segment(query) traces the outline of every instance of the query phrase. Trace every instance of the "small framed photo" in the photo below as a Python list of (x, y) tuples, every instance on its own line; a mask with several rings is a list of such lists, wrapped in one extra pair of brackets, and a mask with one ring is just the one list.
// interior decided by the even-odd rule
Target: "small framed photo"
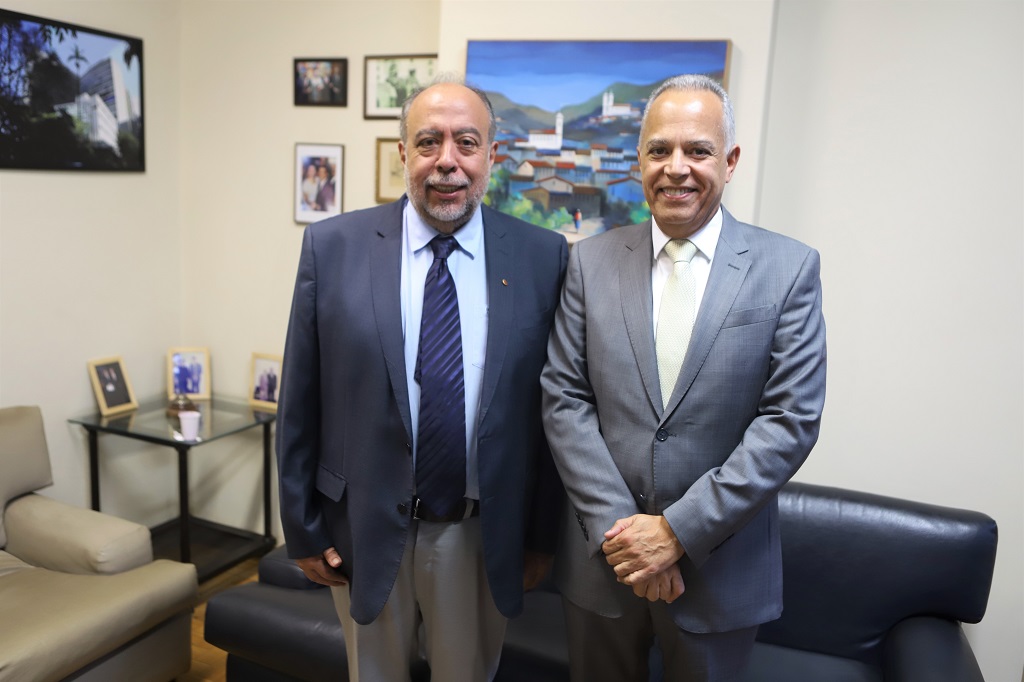
[(344, 147), (339, 145), (297, 143), (295, 150), (295, 222), (301, 224), (312, 223), (341, 213), (344, 163)]
[(251, 363), (249, 401), (254, 408), (264, 410), (276, 411), (278, 399), (278, 390), (281, 373), (282, 356), (259, 353), (253, 353)]
[(365, 57), (365, 68), (364, 119), (400, 119), (401, 108), (405, 100), (414, 90), (431, 82), (436, 74), (437, 54), (422, 54), (420, 55), (370, 56)]
[(194, 399), (209, 399), (211, 394), (211, 383), (210, 360), (208, 349), (203, 347), (176, 347), (169, 349), (167, 357), (167, 376), (168, 398), (172, 399), (177, 395), (182, 395)]
[(375, 196), (377, 203), (386, 203), (399, 199), (405, 191), (404, 169), (398, 148), (399, 138), (376, 138), (376, 184)]
[(139, 407), (124, 368), (124, 363), (120, 356), (92, 360), (87, 363), (90, 378), (100, 411), (101, 415), (105, 417), (109, 415), (121, 413)]
[(348, 69), (348, 60), (340, 58), (295, 58), (294, 63), (294, 105), (299, 106), (318, 106), (347, 107)]

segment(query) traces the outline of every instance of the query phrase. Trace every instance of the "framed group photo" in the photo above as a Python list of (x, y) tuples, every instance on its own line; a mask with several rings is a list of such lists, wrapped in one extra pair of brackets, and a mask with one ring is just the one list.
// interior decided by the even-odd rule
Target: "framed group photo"
[(347, 106), (348, 75), (348, 60), (340, 58), (295, 58), (294, 63), (294, 106), (324, 106), (343, 107)]
[(0, 168), (145, 172), (145, 146), (143, 105), (143, 43), (141, 39), (64, 22), (0, 9), (0, 128)]
[(295, 147), (295, 174), (294, 181), (295, 203), (295, 222), (301, 224), (312, 223), (341, 213), (344, 164), (344, 149), (343, 145), (297, 143)]
[(378, 203), (387, 203), (399, 199), (405, 191), (404, 169), (398, 148), (399, 138), (376, 138), (376, 171), (375, 198)]
[(278, 399), (278, 390), (281, 374), (282, 356), (262, 353), (253, 353), (250, 368), (249, 397), (250, 405), (256, 409), (276, 411)]
[(102, 417), (125, 412), (137, 408), (138, 404), (124, 368), (122, 357), (116, 356), (92, 360), (87, 363), (89, 376)]
[(210, 360), (208, 349), (203, 347), (175, 347), (169, 349), (167, 356), (167, 384), (168, 398), (172, 399), (176, 396), (181, 395), (191, 399), (209, 399), (211, 395), (211, 383)]
[(401, 108), (405, 100), (415, 89), (428, 84), (436, 74), (437, 54), (422, 54), (418, 55), (370, 56), (365, 57), (364, 92), (364, 119), (400, 119)]

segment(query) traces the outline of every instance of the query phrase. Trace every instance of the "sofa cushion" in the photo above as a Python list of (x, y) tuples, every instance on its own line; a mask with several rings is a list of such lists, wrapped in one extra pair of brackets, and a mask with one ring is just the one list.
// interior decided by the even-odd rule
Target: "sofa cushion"
[(33, 567), (4, 552), (0, 552), (0, 668), (9, 679), (40, 682), (63, 679), (92, 661), (131, 641), (174, 615), (193, 606), (197, 588), (195, 569), (191, 565), (168, 561), (157, 561), (117, 575), (105, 576), (67, 574)]
[(8, 543), (4, 526), (4, 511), (11, 499), (53, 484), (41, 413), (38, 407), (31, 406), (0, 408), (0, 549)]
[(818, 653), (757, 642), (754, 648), (745, 682), (785, 682), (808, 681), (849, 682), (882, 682), (881, 669), (859, 661)]
[(308, 579), (293, 559), (288, 557), (286, 546), (282, 545), (263, 556), (259, 562), (258, 567), (259, 583), (302, 590), (322, 588), (326, 587)]

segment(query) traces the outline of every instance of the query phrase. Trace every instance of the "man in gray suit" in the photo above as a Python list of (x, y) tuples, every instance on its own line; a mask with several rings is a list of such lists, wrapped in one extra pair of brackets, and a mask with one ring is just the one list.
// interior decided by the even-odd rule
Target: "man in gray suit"
[(554, 550), (560, 487), (541, 426), (539, 377), (569, 252), (564, 237), (481, 206), (496, 151), (494, 114), (484, 93), (453, 82), (441, 82), (412, 95), (402, 110), (399, 153), (405, 168), (408, 199), (331, 218), (308, 227), (304, 236), (283, 365), (277, 427), (282, 517), (288, 550), (310, 579), (331, 586), (345, 635), (350, 679), (371, 682), (408, 680), (410, 662), (420, 655), (419, 626), (427, 636), (422, 643), (435, 680), (489, 680), (496, 671), (507, 619), (522, 611), (523, 591), (543, 578)]
[(656, 635), (670, 681), (735, 680), (747, 663), (758, 624), (779, 617), (783, 605), (776, 494), (802, 464), (817, 439), (825, 389), (825, 339), (817, 252), (791, 239), (735, 220), (719, 203), (739, 160), (730, 99), (714, 80), (701, 76), (680, 76), (654, 90), (645, 111), (638, 150), (645, 194), (654, 219), (580, 241), (573, 249), (542, 379), (545, 431), (569, 498), (554, 570), (566, 610), (573, 681), (646, 681), (649, 649)]

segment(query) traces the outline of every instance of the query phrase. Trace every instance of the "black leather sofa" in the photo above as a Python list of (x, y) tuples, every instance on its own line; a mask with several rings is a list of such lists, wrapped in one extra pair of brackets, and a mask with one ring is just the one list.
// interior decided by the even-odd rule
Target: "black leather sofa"
[[(984, 680), (960, 622), (979, 622), (986, 610), (996, 552), (997, 530), (994, 520), (983, 514), (835, 488), (791, 482), (779, 497), (784, 569), (784, 613), (781, 619), (761, 627), (747, 678), (751, 682), (980, 681)], [(328, 590), (308, 582), (280, 548), (261, 559), (258, 581), (219, 593), (207, 603), (205, 639), (228, 652), (226, 680), (239, 682), (326, 681), (347, 680), (344, 641)], [(561, 599), (550, 585), (528, 594), (524, 613), (509, 625), (498, 677), (499, 682), (561, 682), (569, 679)], [(414, 680), (429, 680), (429, 670), (421, 661), (414, 669)], [(662, 679), (656, 650), (652, 652), (652, 680)]]

